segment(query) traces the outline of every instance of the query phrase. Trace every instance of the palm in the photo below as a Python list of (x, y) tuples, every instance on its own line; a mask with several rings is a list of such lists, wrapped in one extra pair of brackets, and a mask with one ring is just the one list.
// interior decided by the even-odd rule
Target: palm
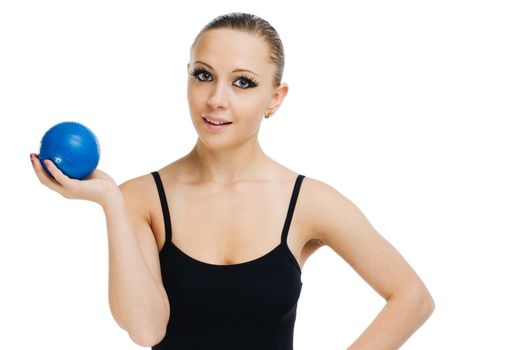
[(39, 161), (33, 162), (35, 172), (40, 182), (44, 185), (60, 194), (64, 197), (70, 199), (81, 199), (95, 202), (101, 204), (106, 200), (108, 196), (114, 193), (118, 190), (118, 186), (114, 180), (107, 174), (103, 171), (99, 169), (95, 169), (93, 173), (85, 179), (81, 180), (70, 178), (63, 173), (51, 162), (48, 167), (53, 176), (49, 176), (44, 170)]

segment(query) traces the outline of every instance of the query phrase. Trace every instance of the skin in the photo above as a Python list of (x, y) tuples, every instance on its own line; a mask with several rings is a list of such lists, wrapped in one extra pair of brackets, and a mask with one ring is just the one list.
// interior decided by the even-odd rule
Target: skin
[[(173, 219), (173, 232), (178, 232), (177, 245), (194, 258), (211, 263), (226, 264), (248, 261), (262, 255), (276, 245), (282, 222), (297, 173), (274, 161), (263, 152), (258, 141), (258, 131), (264, 115), (278, 110), (288, 91), (288, 84), (272, 85), (274, 66), (268, 59), (269, 48), (264, 40), (251, 34), (225, 29), (217, 29), (204, 33), (191, 52), (187, 93), (190, 113), (198, 138), (194, 148), (185, 156), (159, 170), (165, 186), (171, 214), (183, 220)], [(328, 184), (306, 176), (302, 185), (287, 243), (301, 268), (310, 255), (321, 246), (328, 246), (344, 259), (386, 302), (383, 309), (348, 350), (383, 349), (398, 349), (428, 318), (434, 310), (434, 302), (424, 283), (396, 249), (379, 234), (356, 205)], [(129, 180), (118, 186), (109, 175), (97, 169), (89, 179), (81, 181), (68, 178), (50, 163), (50, 169), (55, 179), (48, 176), (33, 156), (33, 168), (41, 183), (65, 197), (91, 200), (106, 208), (111, 207), (117, 193), (123, 196), (143, 256), (159, 290), (163, 291), (158, 254), (164, 243), (162, 214), (159, 209), (159, 198), (150, 174)], [(228, 129), (218, 133), (209, 131), (202, 122), (201, 114), (223, 118), (234, 122)], [(244, 68), (255, 73), (246, 73), (258, 81), (258, 88), (242, 89), (246, 84), (233, 70)], [(202, 81), (190, 75), (197, 61), (206, 62), (209, 74), (201, 75)], [(159, 330), (155, 335), (142, 337), (141, 346), (155, 345), (165, 334)], [(218, 214), (221, 221), (203, 220), (202, 207)], [(201, 207), (187, 206), (185, 210), (169, 203), (180, 203), (185, 201), (201, 203)], [(166, 326), (168, 315), (164, 313), (160, 329)], [(162, 303), (169, 305), (165, 292)], [(199, 231), (192, 227), (200, 222)], [(198, 231), (204, 236), (189, 234)]]

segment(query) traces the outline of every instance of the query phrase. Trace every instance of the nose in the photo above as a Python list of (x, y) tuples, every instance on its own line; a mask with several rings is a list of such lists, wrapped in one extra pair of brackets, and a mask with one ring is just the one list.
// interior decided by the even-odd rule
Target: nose
[(228, 88), (226, 87), (222, 84), (215, 84), (213, 90), (212, 88), (211, 94), (207, 102), (211, 108), (216, 109), (226, 108), (229, 106), (228, 95)]

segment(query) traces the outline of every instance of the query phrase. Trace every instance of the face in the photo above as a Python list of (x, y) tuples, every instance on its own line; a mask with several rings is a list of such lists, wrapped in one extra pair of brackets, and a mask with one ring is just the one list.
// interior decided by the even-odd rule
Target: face
[[(275, 66), (269, 59), (269, 48), (267, 43), (261, 38), (253, 34), (227, 29), (215, 29), (204, 32), (192, 51), (188, 68), (188, 75), (187, 95), (192, 121), (202, 142), (212, 148), (232, 146), (245, 142), (250, 138), (256, 137), (264, 114), (276, 111), (287, 92), (287, 85), (283, 84), (278, 87), (273, 87), (273, 81)], [(220, 128), (213, 126), (208, 127), (204, 117), (223, 119), (232, 123)]]

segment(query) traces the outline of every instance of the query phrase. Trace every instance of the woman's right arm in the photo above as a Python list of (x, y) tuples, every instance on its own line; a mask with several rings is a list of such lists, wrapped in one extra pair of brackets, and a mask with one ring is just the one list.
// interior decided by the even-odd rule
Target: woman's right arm
[(152, 346), (158, 343), (164, 336), (170, 313), (168, 298), (162, 283), (157, 246), (144, 209), (141, 204), (145, 202), (142, 197), (144, 191), (133, 179), (118, 186), (109, 175), (98, 169), (85, 180), (70, 179), (51, 163), (47, 165), (53, 177), (49, 176), (44, 170), (38, 159), (35, 155), (32, 160), (34, 170), (41, 183), (66, 198), (88, 200), (100, 204), (105, 214), (108, 237), (109, 259), (109, 283), (108, 288), (110, 309), (114, 318), (121, 328), (125, 329), (134, 342), (142, 346)]
[(119, 188), (110, 194), (102, 205), (106, 218), (109, 254), (109, 283), (108, 288), (110, 309), (114, 318), (119, 325), (128, 332), (135, 343), (144, 346), (152, 346), (160, 342), (165, 334), (170, 312), (168, 297), (162, 283), (157, 246), (149, 224), (138, 204), (142, 202), (136, 199), (141, 189), (129, 181), (122, 184)]

